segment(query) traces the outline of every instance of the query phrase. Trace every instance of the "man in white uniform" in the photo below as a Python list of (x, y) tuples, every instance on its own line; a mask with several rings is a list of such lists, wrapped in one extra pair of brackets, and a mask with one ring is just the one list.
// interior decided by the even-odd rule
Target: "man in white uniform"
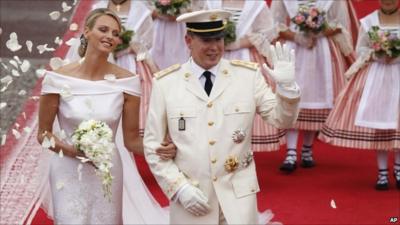
[[(224, 52), (224, 21), (231, 13), (221, 10), (207, 10), (184, 14), (177, 18), (177, 22), (186, 22), (187, 32), (185, 39), (192, 56), (189, 61), (182, 65), (174, 65), (155, 74), (144, 138), (145, 157), (160, 186), (171, 201), (170, 208), (170, 224), (258, 224), (256, 194), (259, 190), (254, 162), (251, 150), (251, 138), (252, 124), (255, 113), (259, 113), (266, 122), (281, 128), (289, 128), (297, 118), (300, 93), (298, 86), (294, 81), (294, 52), (283, 46), (271, 47), (274, 70), (265, 67), (277, 83), (277, 91), (275, 95), (266, 83), (258, 65), (250, 62), (236, 60), (228, 61), (221, 58)], [(168, 134), (178, 149), (174, 160), (162, 160), (156, 155), (155, 150)]]

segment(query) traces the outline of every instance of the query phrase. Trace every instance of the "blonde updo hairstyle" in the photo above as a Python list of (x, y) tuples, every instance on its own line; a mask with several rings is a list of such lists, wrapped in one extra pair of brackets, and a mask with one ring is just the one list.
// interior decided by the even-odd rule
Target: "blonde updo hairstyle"
[[(98, 18), (104, 15), (110, 16), (110, 17), (114, 18), (117, 22), (120, 30), (122, 30), (122, 27), (120, 19), (115, 13), (107, 8), (99, 8), (91, 11), (85, 20), (85, 29), (86, 27), (92, 30)], [(80, 57), (84, 57), (87, 49), (88, 41), (83, 34), (82, 34), (80, 38), (80, 45), (78, 49), (78, 53)]]

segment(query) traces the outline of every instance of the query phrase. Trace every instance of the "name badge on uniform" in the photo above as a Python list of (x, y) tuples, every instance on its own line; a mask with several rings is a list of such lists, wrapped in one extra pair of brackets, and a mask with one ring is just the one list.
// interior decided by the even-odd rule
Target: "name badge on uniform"
[(185, 121), (183, 117), (181, 117), (178, 122), (178, 130), (180, 131), (184, 131), (185, 129)]

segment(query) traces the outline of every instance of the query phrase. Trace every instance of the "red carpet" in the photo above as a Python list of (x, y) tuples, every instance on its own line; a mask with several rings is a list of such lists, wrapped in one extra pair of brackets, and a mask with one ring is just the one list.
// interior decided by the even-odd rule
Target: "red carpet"
[[(391, 190), (383, 192), (378, 192), (373, 189), (376, 177), (376, 157), (374, 151), (362, 151), (343, 149), (330, 146), (318, 141), (314, 146), (317, 167), (312, 169), (298, 168), (294, 174), (288, 175), (283, 174), (277, 169), (284, 158), (285, 151), (270, 153), (257, 153), (255, 157), (261, 191), (258, 195), (259, 210), (271, 209), (275, 213), (274, 221), (279, 221), (285, 224), (400, 224), (400, 192), (394, 188), (394, 180), (391, 175)], [(155, 197), (163, 205), (167, 205), (168, 202), (156, 183), (142, 157), (138, 157), (137, 161), (143, 178)], [(363, 17), (377, 7), (378, 0), (366, 0), (362, 1), (353, 1), (359, 17)], [(34, 219), (32, 224), (54, 224), (41, 209)], [(74, 16), (74, 21), (82, 21), (83, 13)], [(27, 112), (35, 110), (34, 106), (27, 104)], [(337, 208), (332, 208), (330, 204), (331, 200), (335, 201)], [(59, 49), (57, 53), (61, 55), (65, 53), (66, 49)], [(12, 146), (14, 141), (10, 139), (6, 146)], [(391, 223), (390, 218), (397, 218), (397, 222)], [(88, 4), (84, 4), (86, 8), (82, 12), (88, 9)], [(392, 157), (389, 162), (394, 162)], [(66, 36), (72, 35), (67, 33)], [(4, 153), (9, 151), (1, 151)]]

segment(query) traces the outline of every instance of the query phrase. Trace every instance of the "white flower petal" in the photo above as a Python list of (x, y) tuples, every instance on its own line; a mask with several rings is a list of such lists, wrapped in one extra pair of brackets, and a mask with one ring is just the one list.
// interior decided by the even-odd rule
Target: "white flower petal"
[[(6, 83), (6, 84), (0, 91), (1, 92), (5, 92), (3, 91), (7, 90), (8, 86), (14, 81), (12, 80), (10, 80), (10, 81)], [(7, 76), (9, 76), (8, 74)]]
[(56, 70), (62, 66), (63, 66), (63, 60), (59, 57), (54, 57), (50, 59), (50, 67), (53, 69), (51, 70)]
[(22, 112), (22, 117), (23, 115), (24, 120), (26, 120), (26, 113), (24, 112)]
[(62, 20), (62, 22), (67, 22), (69, 20), (67, 18), (63, 17)]
[(116, 76), (113, 74), (106, 74), (104, 77), (104, 79), (109, 81), (114, 82), (116, 81)]
[(22, 64), (21, 65), (21, 71), (24, 73), (28, 71), (31, 65), (29, 61), (28, 60), (24, 60)]
[(3, 134), (1, 140), (1, 146), (5, 145), (7, 137), (7, 135), (5, 134)]
[(10, 62), (9, 63), (15, 67), (17, 70), (19, 67), (19, 66), (17, 62), (18, 61), (16, 61), (12, 59), (8, 61)]
[(62, 2), (62, 6), (63, 12), (67, 12), (67, 11), (71, 10), (72, 7), (70, 6), (68, 6), (66, 2)]
[(17, 70), (13, 69), (11, 72), (13, 76), (18, 77), (20, 76), (20, 74)]
[(12, 129), (12, 132), (16, 139), (19, 139), (21, 136), (20, 131), (19, 133), (16, 129)]
[(1, 63), (2, 66), (7, 70), (8, 70), (8, 66), (3, 63)]
[(26, 95), (27, 92), (24, 90), (20, 90), (18, 93), (19, 96), (23, 96)]
[(30, 134), (32, 130), (30, 127), (24, 127), (23, 130), (25, 133)]
[(56, 190), (61, 190), (64, 186), (65, 185), (64, 182), (60, 181), (59, 180), (56, 184)]
[(330, 206), (335, 209), (337, 208), (335, 201), (332, 199), (330, 203)]
[(61, 45), (63, 43), (62, 39), (61, 39), (57, 36), (54, 41), (54, 43), (59, 44), (57, 45)]
[(47, 51), (50, 51), (51, 52), (56, 50), (53, 48), (48, 48), (47, 45), (49, 44), (45, 44), (43, 45), (38, 45), (37, 48), (39, 52), (39, 54), (45, 53), (43, 52)]
[(0, 79), (0, 82), (3, 83), (7, 83), (13, 80), (13, 77), (9, 75), (6, 76)]
[(35, 72), (37, 77), (40, 78), (44, 76), (46, 71), (45, 69), (41, 68), (39, 70), (38, 68)]
[(7, 103), (5, 102), (1, 102), (0, 105), (0, 110), (6, 107), (7, 105)]
[(13, 31), (10, 35), (10, 39), (6, 42), (6, 47), (10, 50), (14, 52), (19, 50), (23, 47), (20, 45), (19, 46), (17, 34), (14, 32)]
[(16, 54), (13, 58), (20, 64), (22, 64), (22, 62), (18, 56)]
[(32, 48), (33, 44), (32, 41), (28, 40), (27, 39), (26, 44), (27, 48), (30, 53), (32, 52)]
[(72, 31), (77, 31), (78, 29), (78, 25), (76, 23), (72, 23), (72, 25), (71, 23), (69, 29)]
[(64, 43), (69, 46), (78, 45), (80, 41), (78, 38), (72, 37), (74, 38), (71, 38), (67, 41)]
[(16, 123), (14, 124), (17, 129), (19, 129), (20, 126), (19, 123)]
[(61, 15), (59, 11), (54, 11), (50, 13), (49, 14), (50, 18), (53, 20), (58, 20), (60, 16)]
[(35, 100), (39, 100), (41, 98), (38, 96), (31, 96), (30, 99)]
[(77, 0), (74, 0), (72, 4), (73, 5), (75, 6), (77, 4)]
[(63, 158), (64, 157), (63, 150), (61, 148), (58, 154), (60, 158)]

